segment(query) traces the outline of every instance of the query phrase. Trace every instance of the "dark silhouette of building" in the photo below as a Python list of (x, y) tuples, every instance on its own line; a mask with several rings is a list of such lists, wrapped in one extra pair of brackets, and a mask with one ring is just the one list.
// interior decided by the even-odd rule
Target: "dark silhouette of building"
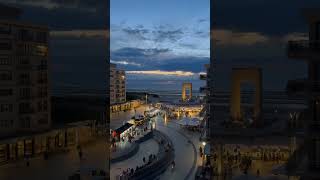
[[(297, 149), (293, 161), (288, 163), (288, 173), (293, 175), (297, 174), (300, 175), (298, 170), (302, 169), (301, 179), (312, 180), (320, 179), (320, 95), (319, 97), (320, 89), (320, 9), (305, 9), (303, 13), (309, 25), (309, 40), (291, 41), (288, 42), (288, 57), (294, 59), (303, 59), (308, 65), (308, 75), (306, 79), (302, 80), (292, 80), (288, 82), (287, 89), (289, 94), (304, 94), (308, 103), (308, 107), (306, 119), (303, 119), (306, 124), (305, 141)], [(303, 158), (307, 156), (307, 165), (304, 165), (306, 167), (301, 167)]]

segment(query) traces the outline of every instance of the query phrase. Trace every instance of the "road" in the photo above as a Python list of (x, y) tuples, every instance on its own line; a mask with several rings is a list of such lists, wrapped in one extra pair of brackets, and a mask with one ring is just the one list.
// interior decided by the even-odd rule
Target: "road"
[[(169, 122), (165, 122), (162, 117), (156, 117), (156, 129), (169, 136), (173, 143), (175, 150), (175, 160), (176, 166), (173, 171), (169, 167), (160, 177), (161, 180), (189, 180), (187, 179), (193, 180), (197, 165), (201, 164), (201, 161), (198, 155), (198, 149), (200, 144), (199, 139), (200, 133), (188, 132), (187, 130), (183, 130), (174, 122), (177, 120), (166, 120)], [(189, 140), (193, 143), (189, 143), (188, 141)]]

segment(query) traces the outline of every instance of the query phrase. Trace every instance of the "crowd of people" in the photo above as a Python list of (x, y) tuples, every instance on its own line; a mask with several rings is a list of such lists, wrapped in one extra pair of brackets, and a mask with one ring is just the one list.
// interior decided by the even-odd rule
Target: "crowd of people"
[[(258, 153), (256, 152), (251, 152), (241, 153), (239, 149), (238, 149), (231, 152), (230, 151), (226, 151), (222, 154), (223, 162), (222, 172), (225, 176), (232, 175), (233, 171), (233, 169), (238, 169), (245, 174), (247, 174), (249, 170), (254, 166), (252, 165), (254, 160), (258, 161), (271, 162), (278, 164), (282, 161), (286, 160), (285, 152), (275, 151), (263, 151)], [(213, 157), (213, 161), (215, 165), (215, 167), (213, 167), (213, 175), (218, 175), (217, 162), (218, 164), (218, 157), (217, 153), (214, 153)], [(260, 169), (256, 169), (256, 176), (260, 176)], [(201, 149), (200, 151), (200, 157), (201, 155)]]
[(130, 178), (129, 177), (134, 175), (134, 173), (156, 161), (157, 160), (157, 156), (155, 154), (150, 154), (148, 157), (148, 159), (145, 158), (147, 157), (143, 157), (142, 159), (143, 163), (141, 166), (136, 166), (135, 170), (134, 168), (129, 168), (125, 170), (124, 169), (120, 175), (120, 178), (121, 180), (126, 179)]

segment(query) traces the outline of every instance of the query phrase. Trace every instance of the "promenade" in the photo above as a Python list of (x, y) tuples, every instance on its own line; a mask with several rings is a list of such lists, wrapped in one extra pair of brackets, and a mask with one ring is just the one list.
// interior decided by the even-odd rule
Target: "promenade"
[(49, 156), (49, 160), (46, 160), (42, 157), (37, 157), (29, 160), (31, 166), (27, 167), (26, 165), (26, 161), (24, 160), (14, 163), (7, 164), (0, 167), (0, 179), (7, 180), (19, 180), (23, 179), (42, 180), (46, 179), (47, 180), (67, 179), (71, 175), (77, 171), (80, 167), (87, 168), (93, 168), (102, 169), (107, 172), (107, 155), (105, 139), (101, 138), (91, 143), (84, 147), (82, 147), (83, 155), (82, 159), (80, 160), (77, 149), (71, 150), (70, 152), (53, 155)]
[(199, 157), (198, 149), (200, 144), (199, 140), (200, 134), (195, 132), (191, 132), (186, 130), (181, 129), (179, 125), (175, 121), (177, 120), (168, 120), (168, 122), (165, 122), (162, 117), (159, 116), (155, 118), (157, 123), (156, 125), (156, 129), (165, 134), (171, 139), (175, 150), (175, 157), (174, 162), (175, 160), (176, 165), (174, 169), (169, 168), (160, 176), (160, 180), (175, 180), (179, 179), (184, 180), (193, 180), (196, 170), (196, 166), (200, 165), (201, 161)]

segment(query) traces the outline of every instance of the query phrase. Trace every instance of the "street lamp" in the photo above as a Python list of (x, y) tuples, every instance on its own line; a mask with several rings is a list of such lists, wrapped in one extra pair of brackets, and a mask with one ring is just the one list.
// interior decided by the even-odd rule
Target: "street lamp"
[(206, 144), (205, 140), (204, 142), (203, 140), (202, 145), (205, 146)]

